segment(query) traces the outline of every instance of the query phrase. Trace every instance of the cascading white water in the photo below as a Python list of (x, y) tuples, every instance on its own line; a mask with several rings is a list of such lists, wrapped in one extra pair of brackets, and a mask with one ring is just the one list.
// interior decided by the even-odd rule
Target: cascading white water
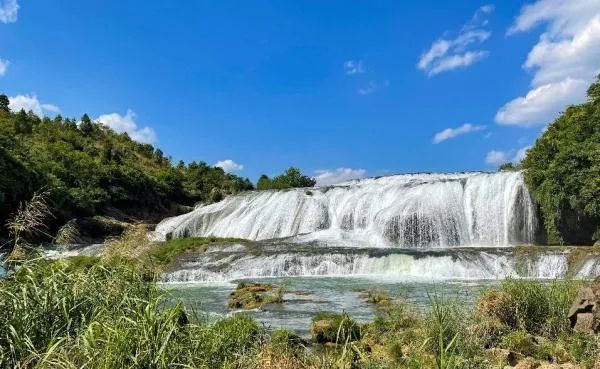
[(498, 173), (418, 174), (412, 174), (357, 180), (325, 188), (258, 191), (231, 196), (218, 203), (199, 207), (187, 214), (165, 220), (157, 226), (154, 237), (160, 239), (193, 236), (237, 237), (252, 240), (262, 240), (297, 236), (301, 241), (326, 241), (330, 243), (344, 243), (349, 240), (362, 246), (397, 246), (411, 248), (449, 247), (454, 246), (500, 246), (533, 243), (536, 222), (535, 209), (520, 172), (502, 172)]
[(247, 252), (240, 246), (226, 250), (215, 250), (185, 261), (176, 269), (164, 275), (163, 281), (173, 283), (206, 282), (221, 282), (247, 278), (305, 276), (339, 276), (352, 277), (359, 276), (400, 281), (487, 280), (500, 279), (508, 277), (521, 278), (550, 279), (561, 278), (570, 275), (587, 278), (594, 276), (598, 267), (598, 257), (590, 257), (579, 270), (569, 270), (568, 253), (558, 252), (528, 255), (519, 255), (511, 252), (485, 251), (468, 251), (461, 249), (444, 253), (409, 253), (395, 252), (370, 254), (366, 248), (349, 252), (340, 252), (340, 250), (328, 250), (318, 253), (285, 251), (280, 253), (269, 252), (265, 254)]

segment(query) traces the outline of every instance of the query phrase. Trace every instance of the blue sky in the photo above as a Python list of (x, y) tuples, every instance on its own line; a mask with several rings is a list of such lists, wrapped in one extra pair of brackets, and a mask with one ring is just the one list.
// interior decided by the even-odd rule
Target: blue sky
[(127, 131), (137, 140), (153, 142), (176, 160), (218, 162), (229, 170), (256, 180), (261, 173), (275, 175), (293, 164), (326, 184), (351, 177), (426, 171), (495, 170), (500, 162), (518, 159), (520, 152), (534, 141), (548, 121), (569, 104), (584, 101), (584, 91), (600, 68), (600, 0), (485, 1), (249, 1), (54, 1), (0, 0), (0, 90), (11, 98), (11, 108), (27, 107), (41, 114), (80, 117), (84, 112), (117, 130)]

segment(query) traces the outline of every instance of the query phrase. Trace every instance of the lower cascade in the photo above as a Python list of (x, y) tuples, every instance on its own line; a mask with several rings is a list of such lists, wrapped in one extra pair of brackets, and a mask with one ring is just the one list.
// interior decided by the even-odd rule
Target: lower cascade
[(157, 227), (153, 237), (158, 240), (191, 236), (235, 237), (251, 240), (291, 238), (301, 242), (315, 242), (338, 245), (367, 247), (440, 248), (463, 246), (501, 246), (529, 244), (534, 241), (536, 221), (535, 207), (520, 172), (480, 173), (482, 172), (447, 174), (408, 174), (351, 181), (330, 187), (256, 191), (231, 196), (217, 203), (199, 206), (190, 213), (163, 220)]
[(509, 249), (498, 248), (481, 250), (465, 249), (454, 249), (441, 252), (422, 252), (396, 251), (392, 249), (341, 249), (333, 248), (316, 251), (305, 248), (298, 250), (279, 250), (266, 248), (262, 244), (259, 250), (241, 245), (234, 245), (224, 248), (216, 247), (203, 254), (192, 254), (180, 262), (178, 266), (163, 276), (163, 281), (173, 283), (206, 282), (223, 282), (251, 278), (312, 276), (366, 277), (399, 281), (490, 280), (509, 277), (518, 278), (551, 279), (571, 277), (580, 278), (592, 277), (600, 273), (600, 258), (596, 255), (589, 255), (575, 263), (569, 262), (569, 251), (534, 252), (530, 254), (513, 252)]

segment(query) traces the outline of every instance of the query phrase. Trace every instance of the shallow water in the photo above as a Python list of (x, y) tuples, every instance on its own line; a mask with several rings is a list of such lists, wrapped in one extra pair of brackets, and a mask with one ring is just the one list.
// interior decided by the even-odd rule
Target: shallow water
[[(390, 296), (408, 302), (414, 309), (423, 309), (430, 305), (430, 295), (468, 305), (472, 304), (475, 296), (485, 288), (497, 283), (497, 281), (457, 281), (435, 282), (402, 282), (386, 279), (359, 277), (284, 277), (280, 278), (261, 278), (260, 283), (271, 283), (283, 286), (285, 291), (283, 304), (274, 304), (246, 312), (269, 328), (283, 328), (295, 331), (304, 336), (308, 336), (311, 318), (317, 313), (323, 311), (340, 312), (347, 311), (356, 321), (369, 322), (378, 314), (375, 308), (360, 297), (361, 290), (375, 289), (387, 292)], [(240, 313), (227, 308), (227, 300), (237, 283), (245, 280), (237, 280), (226, 283), (163, 284), (163, 287), (171, 290), (172, 298), (183, 301), (186, 306), (195, 310), (199, 316), (214, 319)]]

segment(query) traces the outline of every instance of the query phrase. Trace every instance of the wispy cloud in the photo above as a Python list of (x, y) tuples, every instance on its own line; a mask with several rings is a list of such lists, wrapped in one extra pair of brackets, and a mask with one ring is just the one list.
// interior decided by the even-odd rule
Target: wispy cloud
[(358, 89), (357, 92), (359, 95), (364, 96), (369, 95), (374, 93), (378, 90), (382, 88), (386, 88), (389, 87), (390, 83), (387, 79), (381, 82), (377, 82), (373, 80), (371, 80), (365, 87), (361, 88)]
[(494, 150), (492, 150), (487, 153), (485, 160), (486, 164), (490, 165), (494, 165), (496, 166), (507, 162), (508, 161), (509, 153), (504, 151)]
[(487, 127), (483, 126), (473, 125), (469, 123), (467, 123), (455, 128), (447, 128), (435, 134), (433, 139), (433, 143), (436, 144), (455, 137), (473, 132), (484, 130)]
[(360, 95), (364, 95), (362, 96), (368, 95), (374, 93), (377, 89), (377, 84), (373, 81), (369, 81), (368, 85), (365, 87), (358, 89), (357, 92)]
[(8, 69), (8, 67), (10, 63), (8, 60), (5, 60), (0, 58), (0, 77), (5, 75)]
[(156, 134), (153, 128), (147, 126), (139, 127), (136, 121), (136, 115), (132, 110), (128, 110), (124, 116), (117, 113), (104, 114), (96, 118), (96, 121), (106, 125), (115, 131), (121, 133), (127, 133), (134, 141), (153, 144), (156, 140)]
[(585, 101), (585, 93), (589, 85), (600, 71), (600, 0), (539, 0), (534, 3), (523, 7), (519, 15), (507, 33), (511, 35), (521, 32), (525, 32), (540, 24), (546, 24), (546, 29), (529, 53), (523, 67), (534, 72), (530, 90), (524, 95), (508, 102), (497, 111), (496, 118), (497, 123), (508, 125), (527, 126), (549, 123), (568, 105)]
[(219, 161), (213, 165), (216, 167), (222, 168), (225, 172), (230, 173), (234, 173), (243, 170), (244, 166), (241, 164), (239, 164), (230, 159), (226, 159), (226, 160)]
[(364, 73), (365, 71), (364, 65), (362, 60), (349, 60), (345, 62), (344, 63), (344, 73), (347, 75), (352, 75)]
[(466, 67), (471, 65), (487, 57), (490, 52), (483, 50), (468, 50), (479, 45), (485, 41), (491, 36), (491, 32), (485, 28), (489, 22), (488, 18), (495, 8), (491, 5), (486, 5), (479, 8), (475, 13), (469, 22), (463, 25), (457, 37), (453, 38), (447, 38), (443, 37), (434, 42), (428, 50), (422, 54), (417, 64), (417, 68), (425, 72), (430, 77), (443, 72)]
[(9, 109), (14, 112), (17, 112), (21, 110), (25, 110), (26, 112), (33, 111), (33, 113), (39, 116), (42, 116), (46, 113), (56, 113), (60, 112), (59, 107), (53, 104), (45, 103), (41, 103), (35, 94), (33, 95), (18, 95), (9, 97)]
[(344, 182), (349, 180), (363, 178), (367, 170), (363, 169), (342, 168), (338, 168), (334, 170), (319, 170), (315, 171), (315, 178), (317, 186), (326, 186), (339, 183)]
[(492, 150), (487, 153), (485, 160), (486, 164), (496, 166), (509, 162), (516, 164), (520, 163), (525, 157), (527, 152), (532, 146), (525, 146), (518, 149), (513, 149), (506, 151), (496, 150)]
[(17, 21), (19, 6), (16, 0), (0, 0), (0, 23), (13, 23)]

